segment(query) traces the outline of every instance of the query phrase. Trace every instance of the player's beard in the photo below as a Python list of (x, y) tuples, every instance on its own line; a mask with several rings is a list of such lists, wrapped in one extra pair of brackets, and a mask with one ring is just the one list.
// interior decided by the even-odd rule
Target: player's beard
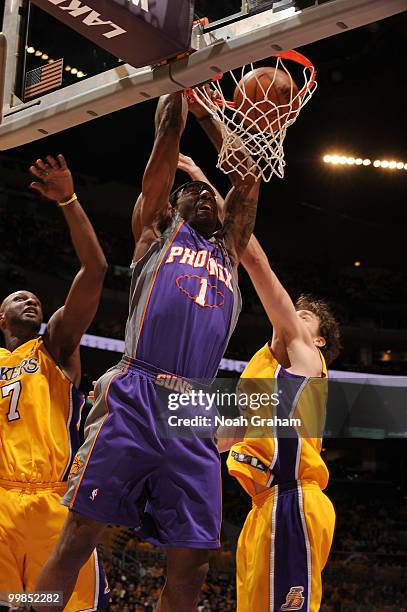
[(201, 219), (194, 216), (194, 217), (190, 224), (200, 235), (207, 239), (211, 237), (216, 230), (217, 225), (217, 221), (211, 218), (205, 219)]
[(10, 317), (7, 327), (14, 336), (19, 337), (33, 337), (38, 336), (40, 331), (41, 325), (41, 320), (28, 318), (24, 318), (20, 315), (15, 315)]

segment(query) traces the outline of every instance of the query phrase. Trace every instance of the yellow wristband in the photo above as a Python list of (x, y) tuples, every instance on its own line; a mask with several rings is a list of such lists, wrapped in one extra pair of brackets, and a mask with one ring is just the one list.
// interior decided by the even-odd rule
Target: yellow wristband
[(58, 204), (59, 207), (63, 207), (77, 200), (77, 196), (76, 193), (72, 193), (74, 194), (68, 200), (64, 201), (59, 201)]

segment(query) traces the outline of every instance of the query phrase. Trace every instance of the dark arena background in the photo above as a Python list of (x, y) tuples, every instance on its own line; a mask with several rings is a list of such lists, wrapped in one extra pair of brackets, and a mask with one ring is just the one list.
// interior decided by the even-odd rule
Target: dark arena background
[[(287, 165), (286, 178), (262, 185), (255, 232), (277, 274), (294, 299), (305, 291), (330, 301), (342, 327), (342, 352), (331, 368), (369, 390), (360, 400), (371, 414), (361, 426), (342, 428), (339, 435), (326, 438), (323, 454), (331, 475), (327, 493), (334, 503), (337, 519), (334, 544), (324, 576), (323, 612), (407, 612), (407, 391), (407, 268), (406, 245), (407, 219), (406, 196), (407, 181), (406, 12), (297, 49), (312, 60), (318, 71), (318, 90), (288, 134), (285, 145)], [(129, 266), (133, 251), (130, 217), (153, 141), (156, 99), (117, 112), (23, 146), (0, 152), (0, 253), (1, 299), (21, 287), (36, 293), (44, 304), (44, 321), (62, 304), (78, 265), (61, 211), (29, 190), (28, 166), (37, 158), (63, 152), (72, 170), (79, 199), (90, 217), (109, 263), (101, 304), (85, 345), (81, 348), (83, 372), (81, 387), (86, 394), (92, 387), (92, 382), (119, 360), (128, 308)], [(164, 580), (165, 557), (160, 550), (137, 540), (131, 530), (111, 525), (101, 547), (111, 589), (110, 611), (153, 612)], [(198, 607), (199, 612), (236, 611), (234, 555), (239, 532), (250, 507), (250, 499), (226, 472), (223, 460), (223, 505), (222, 550), (212, 554), (211, 567)], [(237, 376), (251, 356), (271, 337), (271, 328), (246, 272), (239, 270), (243, 310), (219, 371), (221, 377)], [(216, 155), (194, 118), (189, 118), (180, 149), (204, 170), (223, 195), (228, 191), (228, 178), (216, 169)], [(65, 44), (63, 29), (56, 40), (49, 35), (49, 16), (33, 6), (33, 25), (28, 44), (56, 57)], [(118, 62), (103, 50), (87, 54), (71, 46), (65, 58), (86, 75)], [(196, 3), (196, 15), (214, 21), (238, 11), (242, 3), (233, 0), (201, 1)], [(383, 428), (376, 419), (380, 405), (390, 409), (397, 403), (398, 427)], [(371, 164), (339, 162), (342, 156), (370, 160)], [(177, 174), (178, 185), (186, 180), (182, 173)], [(75, 74), (65, 74), (68, 86)], [(83, 411), (83, 421), (90, 408), (89, 403)], [(252, 11), (261, 5), (252, 0)]]

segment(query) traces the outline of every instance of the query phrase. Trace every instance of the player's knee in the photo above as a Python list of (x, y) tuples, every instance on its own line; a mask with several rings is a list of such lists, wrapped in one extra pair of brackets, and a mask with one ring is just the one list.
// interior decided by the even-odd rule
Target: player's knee
[(172, 578), (179, 584), (188, 585), (200, 587), (205, 580), (207, 576), (209, 568), (209, 563), (207, 562), (196, 567), (192, 566), (188, 571), (181, 575), (181, 573)]
[(208, 570), (208, 566), (200, 566), (200, 567), (191, 572), (188, 576), (179, 574), (174, 574), (170, 577), (167, 576), (166, 586), (165, 586), (168, 595), (171, 600), (180, 604), (196, 604), (203, 583), (204, 583)]
[(209, 569), (209, 561), (207, 558), (195, 559), (191, 558), (190, 563), (186, 562), (179, 565), (174, 564), (171, 568), (168, 566), (167, 577), (167, 584), (175, 589), (186, 589), (199, 590), (200, 587), (205, 580)]

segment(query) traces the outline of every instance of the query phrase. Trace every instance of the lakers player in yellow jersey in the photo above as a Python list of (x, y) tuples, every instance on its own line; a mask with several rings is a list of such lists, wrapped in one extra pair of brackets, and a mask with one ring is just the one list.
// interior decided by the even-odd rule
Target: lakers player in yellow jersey
[[(253, 234), (242, 259), (273, 327), (272, 341), (261, 348), (252, 359), (243, 373), (240, 388), (241, 393), (258, 398), (261, 393), (279, 400), (270, 402), (261, 410), (244, 413), (249, 424), (242, 440), (242, 428), (218, 430), (218, 447), (221, 452), (231, 449), (228, 460), (229, 473), (235, 477), (253, 500), (253, 508), (247, 518), (239, 539), (237, 554), (237, 612), (256, 612), (298, 610), (313, 612), (319, 611), (322, 593), (321, 572), (327, 560), (332, 541), (335, 521), (334, 507), (323, 491), (328, 482), (328, 470), (320, 454), (327, 396), (327, 365), (337, 357), (340, 346), (339, 328), (326, 303), (303, 295), (295, 305), (271, 268), (264, 252)], [(196, 180), (207, 180), (201, 169), (188, 157), (181, 154), (178, 167)], [(217, 134), (211, 127), (203, 125), (216, 146)], [(270, 425), (277, 416), (284, 425)], [(290, 427), (290, 418), (299, 422)], [(222, 199), (218, 194), (218, 203), (222, 209)]]
[[(99, 303), (106, 266), (106, 261), (91, 224), (75, 195), (72, 176), (62, 155), (55, 158), (50, 156), (44, 161), (40, 159), (29, 169), (35, 178), (31, 187), (47, 198), (58, 203), (68, 225), (75, 251), (82, 265), (72, 284), (64, 305), (52, 315), (41, 338), (39, 334), (42, 318), (42, 307), (39, 299), (32, 292), (20, 290), (6, 297), (0, 306), (0, 326), (4, 336), (5, 348), (0, 348), (0, 605), (11, 606), (10, 593), (33, 592), (37, 577), (57, 539), (69, 510), (59, 503), (67, 488), (67, 477), (78, 445), (78, 428), (83, 396), (78, 390), (81, 374), (79, 347), (81, 337), (92, 321)], [(106, 582), (95, 550), (79, 577), (75, 591), (64, 609), (70, 612), (82, 610), (96, 610), (106, 599)]]
[(253, 508), (247, 518), (238, 542), (237, 569), (238, 612), (297, 610), (316, 612), (320, 607), (322, 593), (321, 572), (326, 563), (333, 538), (335, 515), (332, 504), (323, 491), (328, 482), (328, 470), (320, 454), (327, 396), (327, 365), (338, 355), (340, 344), (338, 326), (326, 303), (304, 295), (294, 304), (274, 273), (258, 241), (253, 235), (243, 261), (273, 327), (273, 339), (256, 353), (242, 374), (241, 390), (249, 395), (255, 391), (277, 393), (278, 400), (271, 410), (274, 422), (263, 427), (251, 418), (244, 439), (233, 445), (228, 458), (229, 473), (235, 477), (252, 498)]

